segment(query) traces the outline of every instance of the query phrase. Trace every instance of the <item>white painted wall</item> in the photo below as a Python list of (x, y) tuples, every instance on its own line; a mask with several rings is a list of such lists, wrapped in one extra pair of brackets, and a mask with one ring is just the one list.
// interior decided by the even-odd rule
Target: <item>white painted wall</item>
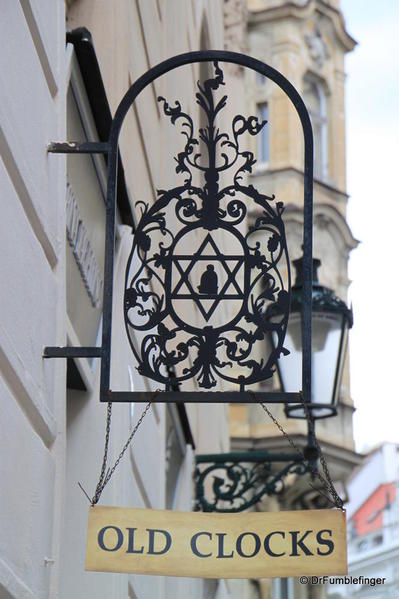
[[(0, 29), (3, 48), (0, 59), (1, 100), (0, 105), (0, 192), (2, 215), (0, 222), (1, 281), (0, 296), (0, 394), (2, 405), (0, 478), (3, 492), (0, 497), (0, 597), (5, 599), (90, 598), (207, 598), (209, 585), (200, 580), (90, 573), (83, 571), (88, 503), (78, 486), (78, 480), (92, 496), (100, 470), (104, 442), (105, 406), (98, 401), (98, 364), (82, 364), (87, 392), (65, 389), (66, 360), (42, 360), (43, 347), (78, 342), (67, 316), (66, 301), (67, 294), (65, 197), (67, 160), (64, 155), (46, 154), (49, 141), (66, 141), (67, 52), (65, 46), (65, 6), (63, 0), (3, 0)], [(207, 21), (210, 47), (223, 49), (223, 1), (203, 0), (170, 2), (153, 0), (101, 2), (97, 0), (70, 0), (67, 27), (85, 26), (91, 30), (112, 112), (134, 79), (166, 56), (200, 48), (202, 24)], [(194, 87), (198, 74), (194, 67), (186, 78), (174, 76), (150, 90), (151, 102), (141, 99), (127, 121), (121, 143), (128, 188), (133, 203), (142, 197), (152, 201), (155, 185), (170, 185), (170, 166), (162, 160), (158, 134), (163, 142), (172, 138), (170, 122), (159, 115), (153, 92), (184, 100), (194, 109)], [(160, 404), (152, 408), (100, 501), (105, 504), (162, 508), (165, 504), (165, 406)], [(128, 367), (132, 362), (120, 309), (126, 259), (130, 249), (131, 231), (126, 227), (119, 228), (115, 270), (115, 301), (112, 376), (115, 389), (130, 389), (131, 383)], [(204, 452), (228, 450), (227, 410), (225, 406), (191, 406), (188, 412), (198, 451)], [(132, 418), (130, 405), (114, 405), (109, 463), (115, 460), (144, 406), (136, 404)], [(188, 446), (176, 487), (175, 509), (192, 510), (193, 451)], [(135, 388), (152, 388), (132, 371)], [(228, 597), (227, 585), (220, 583), (217, 597)], [(144, 122), (149, 128), (143, 137)]]
[(65, 157), (47, 156), (46, 147), (50, 140), (64, 139), (65, 133), (65, 66), (63, 49), (65, 37), (64, 3), (60, 0), (41, 2), (37, 0), (6, 0), (1, 7), (0, 31), (3, 47), (0, 59), (0, 144), (2, 160), (0, 168), (1, 226), (0, 355), (2, 419), (0, 475), (2, 483), (0, 502), (0, 596), (18, 598), (54, 597), (59, 566), (59, 557), (64, 455), (65, 365), (62, 361), (50, 364), (41, 359), (44, 345), (62, 345), (65, 341), (64, 259), (65, 215)]

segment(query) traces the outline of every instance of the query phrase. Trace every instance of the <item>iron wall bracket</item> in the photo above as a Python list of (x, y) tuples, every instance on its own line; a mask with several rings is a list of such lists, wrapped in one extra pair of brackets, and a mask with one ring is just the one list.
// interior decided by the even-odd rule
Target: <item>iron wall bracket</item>
[(107, 154), (110, 148), (108, 142), (50, 142), (47, 147), (47, 152), (51, 153), (72, 154)]

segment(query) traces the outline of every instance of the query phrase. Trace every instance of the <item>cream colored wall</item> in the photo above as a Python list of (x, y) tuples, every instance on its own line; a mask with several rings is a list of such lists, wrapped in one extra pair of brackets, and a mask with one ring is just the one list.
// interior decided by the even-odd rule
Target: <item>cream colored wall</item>
[[(312, 74), (322, 81), (327, 101), (328, 127), (328, 170), (324, 185), (316, 184), (316, 201), (334, 205), (345, 217), (346, 205), (346, 168), (345, 135), (344, 88), (345, 77), (344, 68), (344, 56), (347, 49), (339, 41), (332, 25), (332, 21), (328, 22), (328, 17), (316, 10), (318, 3), (311, 3), (307, 8), (288, 16), (278, 11), (254, 13), (250, 16), (249, 42), (253, 55), (268, 62), (287, 77), (301, 94), (303, 90), (303, 82), (305, 74)], [(298, 130), (299, 120), (290, 101), (280, 89), (271, 83), (269, 87), (271, 151), (270, 171), (291, 168), (301, 171), (303, 167), (303, 144)], [(327, 56), (320, 66), (311, 56), (305, 38), (313, 33), (316, 26), (321, 32)], [(283, 200), (299, 203), (303, 200), (297, 191), (302, 182), (298, 173), (298, 180), (285, 189)], [(262, 93), (256, 89), (254, 76), (249, 73), (249, 101), (253, 105), (262, 99)]]
[[(237, 12), (243, 2), (232, 2), (233, 8), (222, 2), (177, 0), (172, 3), (153, 0), (121, 1), (116, 4), (111, 2), (93, 2), (74, 0), (68, 12), (67, 26), (72, 29), (84, 25), (91, 31), (112, 112), (131, 83), (150, 67), (171, 56), (191, 50), (204, 49), (204, 37), (208, 48), (223, 49), (225, 45), (224, 18), (229, 26), (225, 42), (238, 51), (243, 40), (237, 39), (241, 19), (246, 14)], [(163, 114), (156, 99), (160, 94), (171, 101), (179, 99), (187, 112), (198, 117), (199, 109), (195, 101), (194, 89), (199, 76), (199, 66), (195, 64), (171, 72), (150, 85), (135, 102), (135, 108), (130, 111), (124, 123), (120, 144), (128, 189), (133, 207), (138, 199), (153, 203), (157, 188), (166, 189), (177, 184), (173, 157), (181, 148), (182, 138), (178, 131)], [(190, 405), (188, 409), (199, 452), (206, 450), (226, 450), (228, 446), (228, 432), (225, 406)], [(229, 107), (229, 114), (234, 114), (242, 96), (242, 70), (226, 65), (225, 72), (229, 77)]]
[[(347, 271), (349, 253), (357, 244), (345, 220), (347, 200), (346, 187), (345, 112), (344, 107), (345, 85), (344, 54), (353, 48), (354, 42), (345, 31), (342, 16), (338, 10), (338, 2), (330, 2), (330, 7), (316, 0), (306, 3), (281, 0), (249, 0), (249, 17), (248, 42), (251, 54), (280, 71), (302, 95), (304, 76), (309, 73), (321, 80), (326, 91), (328, 126), (328, 170), (325, 180), (314, 180), (314, 256), (323, 260), (319, 274), (321, 283), (333, 289), (338, 296), (346, 301), (349, 282)], [(250, 112), (256, 115), (256, 103), (267, 101), (269, 105), (270, 159), (267, 168), (259, 168), (250, 179), (253, 185), (268, 195), (276, 194), (276, 201), (283, 201), (286, 207), (285, 220), (289, 255), (292, 260), (301, 256), (303, 217), (303, 144), (300, 122), (292, 103), (277, 86), (269, 81), (263, 86), (258, 85), (254, 73), (247, 73), (246, 94)], [(256, 406), (231, 406), (230, 411), (230, 428), (234, 446), (244, 446), (246, 441), (256, 448), (271, 438), (281, 446), (281, 433)], [(352, 424), (353, 404), (350, 395), (349, 361), (347, 357), (343, 375), (338, 416), (317, 424), (318, 439), (352, 451), (354, 447)], [(271, 410), (284, 425), (285, 430), (292, 435), (306, 434), (306, 428), (302, 421), (285, 418), (281, 406), (272, 406)], [(306, 40), (308, 35), (315, 32), (315, 28), (319, 29), (323, 41), (322, 56), (312, 56)], [(256, 153), (256, 140), (252, 141), (252, 150)], [(343, 474), (338, 465), (334, 473)]]
[[(187, 51), (210, 48), (223, 50), (225, 42), (225, 19), (230, 13), (224, 2), (209, 0), (136, 0), (103, 1), (95, 0), (75, 0), (69, 3), (66, 26), (70, 29), (84, 26), (91, 32), (112, 114), (131, 84), (152, 66), (167, 58)], [(183, 148), (179, 127), (172, 126), (156, 97), (162, 96), (172, 103), (178, 99), (186, 111), (198, 120), (199, 109), (195, 101), (196, 83), (199, 77), (199, 65), (190, 65), (171, 72), (147, 87), (137, 100), (125, 119), (120, 139), (120, 148), (128, 191), (134, 215), (139, 215), (134, 203), (141, 200), (152, 204), (156, 198), (156, 190), (174, 187), (180, 179), (176, 176), (173, 156)], [(103, 502), (150, 507), (163, 507), (165, 483), (165, 406), (159, 403), (146, 418), (133, 446), (130, 458), (126, 457), (106, 492)], [(138, 597), (203, 597), (203, 581), (140, 576), (114, 577), (83, 573), (80, 566), (81, 558), (74, 558), (72, 564), (62, 572), (62, 596), (66, 597), (89, 591), (88, 580), (98, 592), (102, 585), (112, 597), (127, 596)], [(72, 552), (72, 537), (81, 536), (82, 520), (75, 524), (71, 520), (82, 502), (72, 487), (74, 473), (78, 471), (93, 485), (93, 477), (90, 473), (101, 456), (92, 432), (97, 428), (102, 436), (103, 409), (98, 410), (97, 384), (90, 398), (78, 411), (73, 402), (80, 400), (72, 394), (70, 411), (77, 411), (68, 430), (70, 450), (68, 457), (68, 497), (74, 496), (73, 507), (69, 513), (69, 544), (64, 550), (65, 559)], [(224, 405), (186, 404), (197, 453), (228, 451), (229, 446), (228, 408)], [(112, 388), (129, 389), (127, 368), (130, 353), (123, 324), (117, 313), (123, 291), (123, 274), (131, 237), (124, 227), (117, 258), (115, 298), (113, 342), (114, 352), (112, 363)], [(188, 450), (179, 479), (176, 508), (192, 510), (192, 493), (193, 452)], [(115, 420), (111, 451), (115, 456), (131, 425), (128, 406), (114, 406)], [(234, 89), (228, 93), (234, 100), (228, 110), (230, 116), (240, 103), (242, 70), (225, 67)], [(91, 445), (97, 448), (85, 465), (79, 464), (79, 442), (87, 425), (90, 429)], [(129, 363), (132, 369), (135, 389), (157, 388), (156, 383), (139, 378), (132, 357)], [(134, 406), (136, 420), (145, 405)], [(238, 24), (233, 18), (232, 28)]]

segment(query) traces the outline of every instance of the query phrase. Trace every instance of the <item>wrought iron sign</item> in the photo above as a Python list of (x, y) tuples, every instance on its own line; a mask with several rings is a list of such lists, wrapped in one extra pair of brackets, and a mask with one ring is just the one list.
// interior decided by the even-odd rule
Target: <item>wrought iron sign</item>
[[(108, 402), (105, 449), (100, 478), (91, 505), (96, 504), (152, 402), (278, 402), (302, 406), (308, 415), (311, 396), (312, 226), (313, 140), (309, 115), (299, 94), (279, 72), (258, 60), (233, 52), (206, 51), (183, 54), (165, 61), (148, 71), (133, 84), (122, 100), (113, 119), (108, 142), (84, 142), (50, 143), (48, 151), (58, 153), (106, 153), (108, 167), (102, 333), (102, 342), (100, 347), (45, 347), (44, 357), (88, 357), (101, 359), (100, 400)], [(123, 310), (127, 334), (141, 375), (155, 381), (164, 389), (154, 393), (117, 391), (110, 389), (110, 377), (116, 197), (119, 134), (127, 112), (143, 89), (157, 78), (175, 68), (196, 62), (212, 62), (213, 75), (199, 83), (196, 98), (202, 116), (200, 128), (177, 100), (158, 99), (164, 114), (183, 133), (184, 145), (175, 158), (179, 184), (171, 189), (159, 189), (154, 203), (137, 202), (140, 213), (126, 270)], [(267, 122), (237, 114), (227, 126), (224, 116), (227, 100), (222, 62), (230, 62), (249, 68), (273, 81), (291, 99), (300, 119), (304, 136), (304, 197), (302, 321), (302, 388), (291, 392), (252, 392), (250, 386), (272, 377), (279, 359), (288, 353), (284, 346), (291, 301), (290, 267), (283, 221), (284, 206), (279, 199), (262, 193), (246, 181), (256, 162), (253, 153), (244, 148), (248, 136), (257, 136)], [(270, 454), (266, 452), (197, 456), (196, 482), (197, 508), (206, 511), (240, 511), (257, 503), (263, 496), (282, 492), (287, 473), (317, 475), (333, 497), (336, 505), (342, 507), (324, 464), (326, 480), (316, 472), (316, 463), (319, 452), (310, 415), (306, 449), (295, 453)], [(113, 467), (106, 469), (112, 401), (149, 402)], [(213, 499), (205, 498), (206, 478), (212, 476)], [(193, 391), (178, 392), (179, 385), (191, 380)], [(266, 338), (272, 336), (275, 341), (268, 356)], [(247, 229), (247, 215), (256, 214), (254, 224)], [(221, 381), (237, 390), (221, 392)], [(277, 473), (271, 464), (283, 462), (283, 467)], [(269, 312), (280, 315), (272, 320), (266, 317)], [(275, 420), (264, 403), (261, 407)]]
[[(184, 180), (181, 185), (169, 190), (159, 190), (157, 200), (153, 206), (145, 205), (135, 235), (126, 273), (125, 320), (131, 346), (139, 365), (139, 373), (164, 385), (168, 389), (182, 381), (195, 378), (200, 389), (211, 389), (217, 386), (218, 379), (237, 384), (242, 392), (246, 385), (259, 382), (272, 376), (276, 361), (282, 352), (290, 302), (289, 285), (285, 290), (280, 263), (288, 273), (289, 267), (282, 214), (283, 205), (244, 183), (244, 174), (251, 171), (255, 161), (253, 154), (240, 148), (243, 134), (257, 135), (266, 124), (253, 117), (234, 116), (231, 135), (219, 130), (216, 119), (226, 106), (227, 95), (217, 98), (216, 94), (224, 84), (223, 71), (215, 61), (215, 76), (198, 85), (197, 102), (208, 123), (196, 133), (193, 121), (176, 100), (174, 107), (160, 97), (164, 113), (176, 125), (181, 124), (186, 145), (176, 158), (176, 170)], [(258, 362), (253, 358), (254, 352), (263, 356), (270, 327), (277, 333), (278, 344), (267, 357)], [(284, 316), (273, 326), (263, 317), (269, 303), (277, 303)], [(260, 212), (256, 222), (245, 234), (238, 229), (250, 210)], [(143, 330), (146, 334), (137, 347), (137, 331)], [(203, 187), (194, 183), (197, 172), (204, 181)], [(227, 184), (221, 185), (222, 174)]]
[[(127, 334), (141, 375), (156, 381), (164, 390), (157, 397), (157, 401), (258, 401), (293, 403), (310, 397), (310, 369), (312, 245), (312, 134), (308, 113), (298, 93), (281, 74), (258, 60), (236, 53), (216, 51), (186, 53), (163, 62), (138, 79), (124, 97), (115, 114), (108, 143), (87, 143), (51, 144), (51, 152), (102, 152), (108, 154), (108, 179), (102, 346), (87, 348), (46, 348), (45, 357), (97, 357), (101, 359), (101, 401), (148, 401), (151, 394), (110, 390), (110, 378), (115, 211), (118, 144), (120, 129), (128, 110), (140, 92), (157, 77), (177, 67), (194, 62), (211, 61), (214, 75), (199, 83), (196, 98), (202, 116), (199, 128), (178, 100), (158, 99), (164, 114), (183, 134), (184, 145), (175, 158), (179, 184), (171, 189), (159, 189), (154, 204), (137, 203), (141, 216), (136, 228), (126, 271), (124, 301), (124, 315)], [(227, 127), (224, 112), (228, 102), (222, 65), (223, 61), (236, 63), (252, 69), (274, 81), (292, 100), (302, 123), (305, 145), (304, 206), (303, 388), (291, 393), (258, 393), (255, 400), (246, 387), (272, 377), (279, 357), (287, 353), (284, 347), (290, 304), (290, 273), (283, 219), (284, 206), (279, 199), (262, 193), (245, 180), (256, 162), (253, 153), (244, 148), (249, 136), (257, 136), (267, 123), (252, 116), (236, 115)], [(191, 379), (199, 391), (177, 392), (178, 385)], [(282, 318), (272, 323), (264, 315), (273, 305)], [(278, 341), (266, 356), (266, 337), (272, 332)], [(255, 224), (246, 230), (245, 222), (249, 212), (256, 215)], [(229, 384), (236, 391), (220, 392), (220, 381)], [(285, 283), (281, 272), (288, 273)]]

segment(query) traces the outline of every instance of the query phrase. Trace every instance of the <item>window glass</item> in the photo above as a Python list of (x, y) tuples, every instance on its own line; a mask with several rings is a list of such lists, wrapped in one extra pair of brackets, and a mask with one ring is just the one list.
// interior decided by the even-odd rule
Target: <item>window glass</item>
[(326, 103), (325, 94), (321, 84), (309, 78), (304, 78), (303, 99), (309, 112), (312, 124), (314, 139), (314, 176), (320, 179), (325, 179), (327, 174), (327, 130)]
[[(258, 154), (257, 158), (259, 163), (269, 163), (269, 124), (268, 122), (257, 136), (257, 142), (258, 146), (257, 148)], [(257, 107), (257, 117), (259, 122), (265, 121), (269, 120), (269, 109), (267, 103), (260, 103)]]
[(166, 491), (166, 508), (171, 509), (174, 507), (180, 469), (184, 459), (185, 451), (185, 444), (184, 437), (179, 418), (176, 406), (171, 404), (167, 406), (166, 415)]
[(260, 86), (265, 86), (267, 79), (265, 76), (260, 73), (256, 72), (256, 81), (259, 87)]
[[(105, 205), (100, 181), (91, 155), (67, 155), (66, 223), (67, 245), (66, 266), (67, 286), (67, 312), (70, 325), (83, 347), (95, 345), (100, 324), (102, 304), (105, 218)], [(67, 139), (86, 141), (87, 137), (82, 120), (80, 108), (71, 84), (67, 97)], [(85, 90), (80, 89), (82, 98)]]
[[(67, 178), (66, 191), (66, 303), (68, 344), (75, 346), (97, 346), (101, 332), (105, 230), (105, 194), (106, 168), (104, 157), (99, 155), (78, 155), (68, 154), (66, 160), (66, 174)], [(76, 58), (72, 52), (71, 57), (71, 71), (66, 100), (66, 136), (67, 140), (88, 141), (98, 141), (98, 135), (83, 79)], [(83, 370), (88, 366), (94, 368), (99, 360), (67, 359), (67, 387), (85, 391), (87, 382)]]

